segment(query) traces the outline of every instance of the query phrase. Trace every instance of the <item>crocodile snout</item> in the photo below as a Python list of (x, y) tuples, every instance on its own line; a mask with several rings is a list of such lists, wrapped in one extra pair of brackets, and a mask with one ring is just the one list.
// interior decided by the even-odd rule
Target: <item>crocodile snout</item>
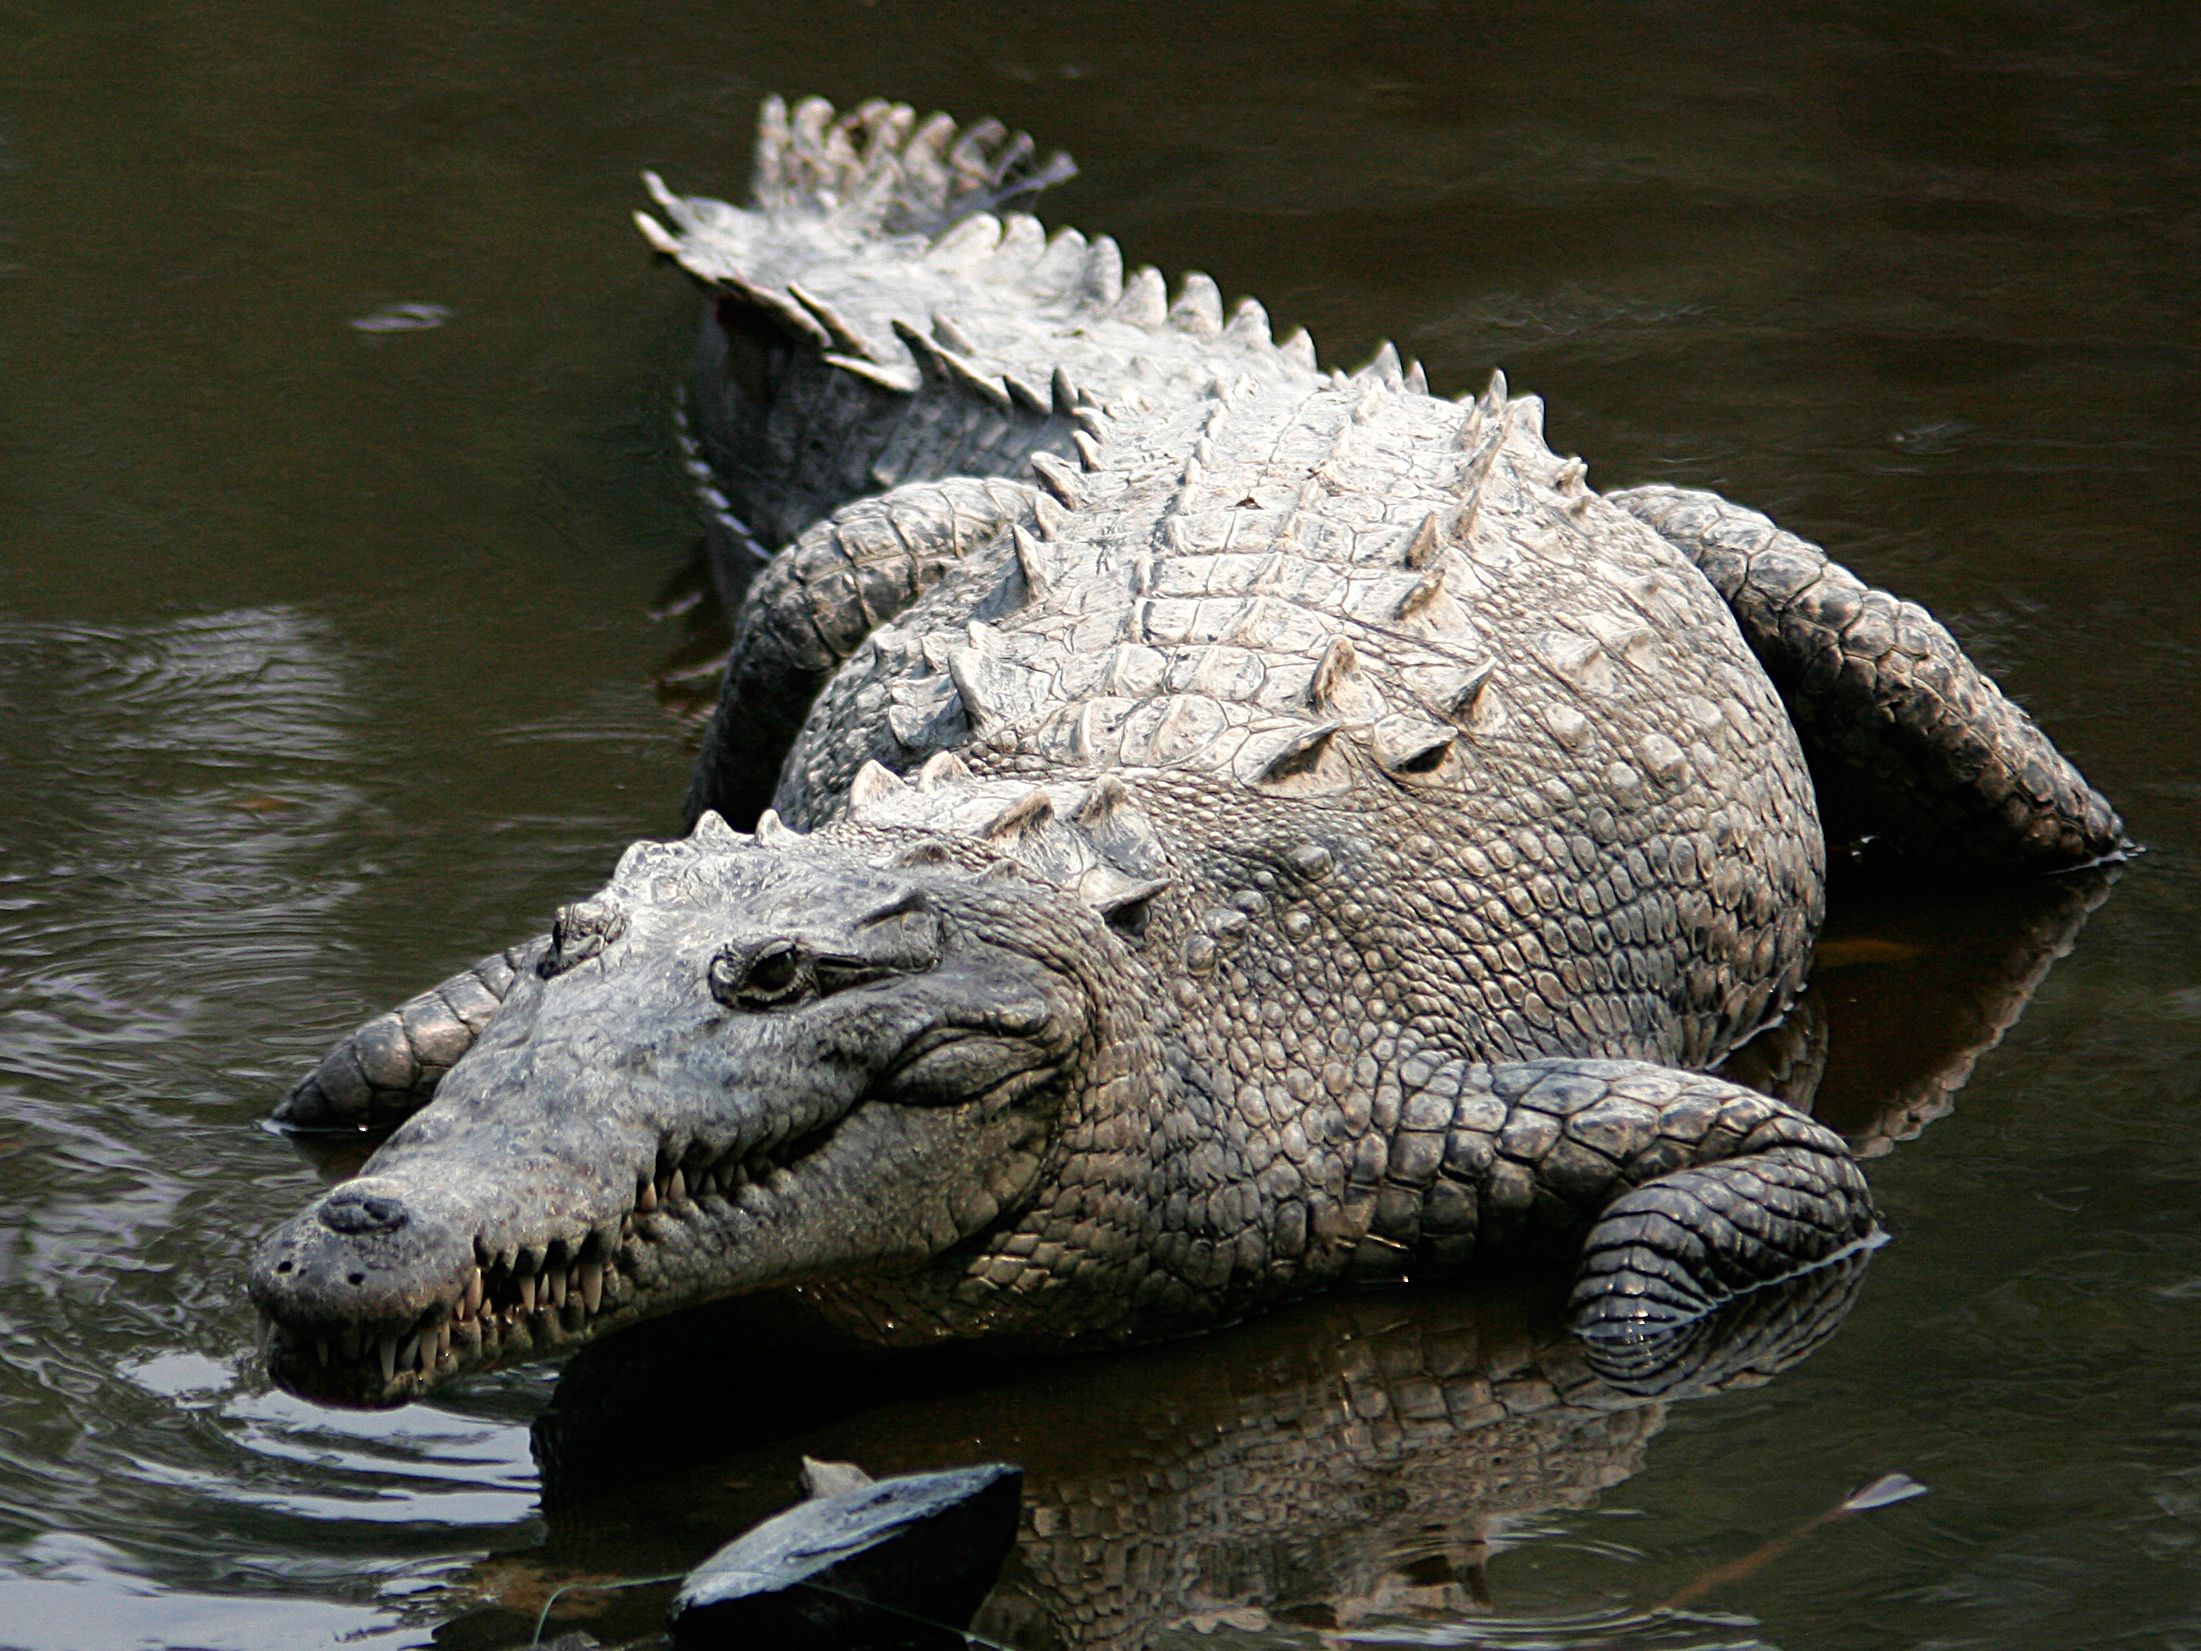
[(359, 1317), (405, 1318), (452, 1293), (474, 1261), (470, 1232), (445, 1219), (410, 1190), (381, 1178), (335, 1187), (264, 1242), (253, 1271), (252, 1291), (259, 1306), (279, 1321), (315, 1324)]

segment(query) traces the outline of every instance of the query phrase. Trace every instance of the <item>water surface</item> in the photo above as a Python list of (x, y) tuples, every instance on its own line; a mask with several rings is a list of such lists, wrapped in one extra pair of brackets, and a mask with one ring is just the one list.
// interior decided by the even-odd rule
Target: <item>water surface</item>
[[(0, 14), (0, 1335), (0, 1647), (523, 1646), (552, 1588), (678, 1570), (788, 1495), (804, 1448), (897, 1469), (1012, 1454), (1086, 1512), (1019, 1561), (989, 1621), (1016, 1645), (1136, 1643), (1137, 1613), (1049, 1621), (1044, 1555), (1148, 1603), (1205, 1600), (1150, 1631), (1180, 1644), (2201, 1647), (2201, 906), (2196, 254), (2201, 251), (2196, 25), (2176, 4), (1420, 4), (600, 6), (189, 7), (10, 0)], [(1619, 1418), (1533, 1465), (1484, 1437), (1401, 1458), (1398, 1499), (1349, 1518), (1389, 1542), (1426, 1469), (1490, 1516), (1355, 1562), (1290, 1465), (1344, 1424), (1408, 1420), (1416, 1361), (1503, 1383), (1543, 1344), (1534, 1301), (1443, 1291), (1340, 1306), (1125, 1359), (834, 1392), (806, 1410), (743, 1381), (770, 1344), (720, 1338), (731, 1371), (637, 1436), (597, 1427), (628, 1472), (534, 1448), (529, 1424), (630, 1379), (522, 1369), (386, 1415), (333, 1412), (272, 1392), (252, 1370), (243, 1258), (324, 1170), (255, 1124), (287, 1081), (356, 1018), (535, 928), (637, 835), (671, 830), (688, 751), (646, 683), (679, 638), (645, 616), (692, 541), (667, 432), (694, 301), (627, 224), (644, 165), (691, 192), (739, 192), (753, 105), (768, 89), (999, 114), (1086, 167), (1045, 209), (1171, 271), (1203, 267), (1350, 366), (1390, 335), (1453, 395), (1501, 365), (1602, 487), (1661, 479), (1723, 489), (1940, 614), (2119, 804), (2150, 851), (2107, 892), (1848, 898), (1821, 961), (1816, 1011), (1832, 1029), (1823, 1104), (1863, 1140), (1896, 1235), (1834, 1340), (1769, 1385)], [(1673, 1615), (1646, 1610), (1892, 1469), (1931, 1494), (1832, 1526)], [(664, 1588), (565, 1601), (611, 1643), (650, 1631)], [(681, 1363), (683, 1330), (636, 1367)]]

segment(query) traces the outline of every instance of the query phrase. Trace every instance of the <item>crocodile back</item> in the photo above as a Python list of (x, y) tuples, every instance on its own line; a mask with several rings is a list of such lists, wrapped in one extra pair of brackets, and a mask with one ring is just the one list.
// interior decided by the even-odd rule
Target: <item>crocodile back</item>
[(755, 208), (661, 199), (683, 234), (652, 234), (715, 294), (722, 336), (760, 327), (779, 340), (761, 401), (722, 372), (705, 389), (748, 420), (704, 468), (784, 529), (900, 483), (958, 475), (1038, 478), (1037, 532), (1004, 528), (863, 641), (818, 696), (782, 771), (774, 808), (799, 828), (844, 823), (990, 837), (1038, 874), (1103, 905), (1168, 885), (1155, 960), (1200, 973), (1260, 896), (1251, 845), (1272, 861), (1306, 848), (1343, 865), (1354, 893), (1295, 949), (1331, 977), (1326, 993), (1485, 1059), (1588, 1052), (1704, 1065), (1782, 1010), (1800, 985), (1822, 906), (1823, 854), (1808, 775), (1785, 710), (1716, 591), (1670, 544), (1589, 489), (1583, 464), (1549, 450), (1536, 397), (1440, 400), (1388, 345), (1357, 375), (1320, 372), (1303, 333), (1279, 345), (1250, 301), (1227, 322), (1211, 281), (1189, 276), (1174, 303), (1152, 270), (1125, 279), (1115, 245), (976, 213), (933, 237), (892, 232), (922, 132), (833, 147), (828, 112), (806, 104), (809, 137), (764, 137)]
[[(1364, 372), (1302, 385), (1210, 374), (1197, 396), (1178, 385), (1128, 389), (1097, 422), (1087, 470), (1051, 468), (1037, 533), (1008, 532), (862, 645), (820, 696), (786, 765), (778, 805), (804, 825), (865, 812), (856, 773), (869, 760), (903, 774), (945, 751), (990, 785), (871, 799), (870, 814), (966, 829), (1030, 784), (1116, 776), (1152, 815), (1177, 813), (1173, 852), (1310, 832), (1362, 865), (1427, 955), (1489, 953), (1487, 997), (1466, 963), (1431, 985), (1453, 1012), (1468, 992), (1480, 1053), (1519, 1057), (1556, 1047), (1702, 1061), (1755, 1029), (1797, 987), (1820, 907), (1821, 852), (1807, 771), (1781, 704), (1716, 593), (1670, 546), (1588, 490), (1582, 465), (1549, 452), (1536, 399), (1493, 392), (1466, 408), (1414, 390), (1387, 357)], [(1228, 886), (1230, 868), (1212, 865), (1189, 880)]]

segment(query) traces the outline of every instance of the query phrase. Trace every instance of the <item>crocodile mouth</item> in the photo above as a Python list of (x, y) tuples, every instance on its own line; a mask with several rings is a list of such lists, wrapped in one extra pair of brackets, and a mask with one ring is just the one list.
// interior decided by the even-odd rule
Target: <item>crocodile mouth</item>
[[(627, 1209), (580, 1234), (495, 1242), (477, 1232), (473, 1240), (473, 1264), (444, 1295), (399, 1324), (358, 1320), (340, 1325), (294, 1322), (260, 1307), (269, 1374), (286, 1389), (320, 1400), (372, 1407), (400, 1405), (457, 1376), (480, 1373), (542, 1357), (621, 1325), (716, 1293), (680, 1278), (679, 1259), (717, 1251), (747, 1227), (765, 1227), (793, 1201), (804, 1173), (827, 1151), (845, 1117), (785, 1141), (718, 1153), (661, 1148), (650, 1172), (637, 1174)], [(281, 1276), (294, 1267), (287, 1259), (270, 1270)]]

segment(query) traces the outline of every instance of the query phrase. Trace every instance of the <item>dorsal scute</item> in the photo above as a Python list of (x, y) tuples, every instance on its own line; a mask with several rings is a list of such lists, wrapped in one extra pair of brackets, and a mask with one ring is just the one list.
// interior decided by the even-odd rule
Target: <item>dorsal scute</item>
[[(873, 99), (843, 114), (822, 98), (806, 98), (791, 110), (775, 95), (761, 108), (754, 148), (751, 195), (756, 208), (828, 221), (844, 233), (923, 234), (945, 240), (1007, 201), (1031, 195), (1074, 174), (1074, 164), (1060, 151), (1041, 162), (1029, 137), (987, 119), (962, 127), (942, 113), (919, 122), (911, 107)], [(999, 224), (971, 233), (989, 250), (1004, 237)]]
[[(1458, 405), (1428, 396), (1423, 374), (1388, 345), (1357, 375), (1318, 376), (1305, 342), (1272, 343), (1265, 314), (1249, 303), (1226, 322), (1213, 283), (1189, 278), (1172, 302), (1158, 273), (1126, 273), (1117, 247), (1013, 215), (912, 250), (884, 240), (838, 250), (834, 278), (890, 294), (897, 325), (802, 276), (796, 301), (819, 330), (908, 351), (910, 377), (1015, 417), (1047, 415), (1064, 437), (1021, 453), (1011, 474), (1034, 489), (1029, 521), (1001, 534), (979, 571), (889, 628), (908, 633), (851, 669), (829, 728), (874, 715), (851, 702), (870, 683), (885, 687), (886, 760), (907, 768), (942, 746), (1036, 758), (1066, 771), (1169, 769), (1211, 774), (1265, 794), (1309, 796), (1386, 782), (1469, 784), (1500, 741), (1531, 738), (1531, 717), (1564, 675), (1525, 682), (1521, 602), (1551, 592), (1571, 604), (1592, 496), (1582, 471), (1549, 454), (1535, 397), (1510, 397), (1502, 377)], [(1029, 785), (939, 825), (976, 839)], [(854, 810), (909, 812), (912, 800), (879, 787)], [(1068, 828), (1059, 797), (1052, 818), (1027, 835), (1043, 845)], [(808, 800), (801, 818), (824, 818), (834, 803)]]
[[(1063, 228), (1050, 239), (1032, 216), (1009, 207), (1073, 170), (1065, 156), (1038, 163), (1029, 140), (986, 120), (962, 128), (944, 115), (920, 121), (909, 107), (874, 101), (842, 114), (819, 98), (790, 107), (772, 98), (760, 114), (752, 205), (740, 209), (706, 197), (679, 197), (652, 174), (649, 193), (668, 224), (637, 214), (648, 242), (712, 290), (731, 295), (870, 389), (924, 396), (955, 391), (1030, 418), (1055, 367), (1103, 388), (1083, 404), (1095, 407), (1138, 357), (1154, 360), (1164, 375), (1227, 363), (1230, 376), (1280, 384), (1312, 380), (1311, 360), (1274, 345), (1262, 307), (1248, 299), (1228, 316), (1216, 283), (1196, 272), (1185, 275), (1173, 300), (1160, 273), (1144, 269), (1128, 278), (1116, 243)], [(1074, 416), (1058, 396), (1052, 417)]]
[[(1071, 769), (1112, 766), (1219, 772), (1261, 789), (1334, 792), (1373, 770), (1418, 778), (1446, 768), (1444, 754), (1472, 720), (1492, 663), (1471, 611), (1490, 586), (1468, 560), (1473, 498), (1502, 444), (1510, 455), (1508, 476), (1568, 478), (1537, 440), (1532, 416), (1479, 414), (1491, 438), (1464, 455), (1448, 435), (1458, 415), (1449, 405), (1384, 385), (1379, 374), (1304, 398), (1201, 389), (1201, 400), (1123, 412), (1138, 423), (1101, 474), (1048, 458), (1033, 473), (1081, 507), (1042, 518), (1042, 535), (1015, 534), (1016, 599), (965, 646), (941, 633), (936, 668), (951, 676), (975, 733)], [(1273, 457), (1280, 444), (1297, 447), (1313, 476)], [(1328, 722), (1347, 736), (1335, 749), (1313, 729)], [(1126, 529), (1156, 509), (1150, 538)]]
[[(892, 831), (900, 838), (926, 832), (946, 843), (980, 844), (989, 853), (1013, 861), (1020, 870), (1108, 912), (1151, 898), (1168, 879), (1169, 856), (1154, 823), (1137, 807), (1132, 787), (1119, 775), (1035, 785), (1028, 780), (975, 778), (953, 755), (942, 752), (925, 765), (933, 777), (914, 784), (868, 763), (849, 792), (847, 817), (854, 825)], [(898, 840), (893, 854), (907, 855), (912, 844)]]

